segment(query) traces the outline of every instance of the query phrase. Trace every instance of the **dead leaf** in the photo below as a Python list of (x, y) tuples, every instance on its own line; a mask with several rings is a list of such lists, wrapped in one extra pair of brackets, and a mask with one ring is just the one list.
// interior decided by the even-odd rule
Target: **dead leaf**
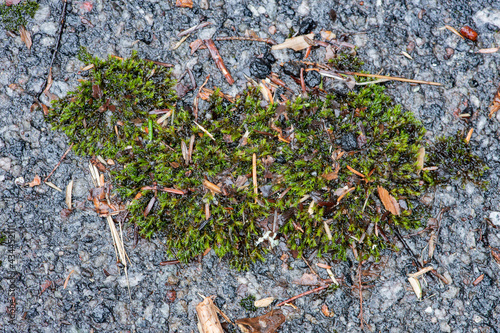
[(270, 305), (274, 300), (274, 297), (269, 297), (265, 298), (262, 299), (254, 301), (254, 306), (258, 308), (261, 307), (266, 307)]
[(311, 34), (303, 35), (286, 39), (283, 43), (276, 45), (272, 45), (272, 50), (277, 50), (290, 48), (294, 50), (294, 51), (298, 51), (306, 49), (312, 45), (308, 42), (314, 39), (315, 34), (313, 33), (309, 33)]
[(27, 184), (31, 187), (37, 186), (41, 184), (41, 178), (37, 175), (36, 174), (32, 182), (31, 182)]
[(378, 185), (378, 193), (381, 200), (386, 210), (390, 211), (393, 215), (395, 215), (399, 216), (400, 214), (400, 208), (398, 203), (394, 197), (390, 195), (388, 191), (382, 187)]
[(215, 308), (215, 304), (213, 303), (213, 299), (216, 296), (207, 297), (196, 306), (196, 311), (199, 322), (198, 323), (198, 327), (201, 333), (222, 333), (224, 332), (221, 325)]
[(32, 43), (30, 32), (27, 31), (24, 26), (20, 26), (19, 29), (20, 36), (22, 41), (24, 42), (28, 49), (31, 49)]
[(312, 286), (320, 284), (317, 275), (308, 273), (304, 273), (300, 279), (296, 280), (293, 281), (294, 284), (310, 286)]
[(53, 282), (49, 280), (46, 280), (41, 286), (41, 291), (39, 295), (40, 295), (44, 292), (50, 287), (52, 286)]
[(176, 7), (191, 8), (193, 7), (193, 1), (191, 0), (176, 0)]
[(22, 0), (5, 0), (5, 5), (8, 6), (15, 5), (19, 4)]
[(195, 53), (198, 49), (205, 49), (207, 48), (203, 41), (204, 40), (198, 39), (190, 43), (190, 45), (189, 45), (191, 49), (191, 55)]
[(285, 317), (280, 309), (276, 310), (272, 310), (264, 315), (252, 318), (245, 318), (236, 320), (235, 322), (243, 333), (275, 333), (281, 324), (285, 322)]

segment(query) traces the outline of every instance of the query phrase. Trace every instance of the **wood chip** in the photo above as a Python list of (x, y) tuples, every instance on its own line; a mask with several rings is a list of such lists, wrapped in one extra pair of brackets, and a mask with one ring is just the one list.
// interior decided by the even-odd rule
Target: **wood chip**
[(468, 132), (468, 133), (465, 140), (468, 145), (469, 143), (474, 130), (474, 128), (471, 128)]
[(73, 184), (73, 180), (71, 180), (67, 186), (66, 189), (66, 193), (65, 202), (69, 210), (73, 209), (72, 208), (72, 194)]
[(205, 179), (203, 181), (203, 185), (208, 189), (214, 192), (221, 194), (222, 192), (220, 187), (213, 183)]
[(315, 35), (314, 33), (309, 33), (311, 34), (303, 35), (286, 39), (283, 43), (276, 45), (272, 45), (272, 50), (278, 50), (285, 49), (289, 48), (295, 50), (293, 51), (298, 51), (306, 49), (310, 46), (310, 42), (308, 41), (313, 40), (313, 39)]
[(382, 187), (378, 185), (378, 191), (379, 197), (381, 200), (386, 210), (390, 211), (393, 215), (395, 215), (399, 216), (400, 214), (400, 207), (398, 203), (394, 197), (390, 195), (388, 191)]
[(325, 304), (323, 304), (321, 308), (321, 311), (325, 317), (333, 317), (335, 314), (329, 310), (328, 306)]
[(254, 306), (258, 308), (261, 307), (266, 307), (270, 305), (275, 299), (274, 297), (269, 297), (265, 298), (262, 299), (254, 301)]
[(409, 277), (408, 280), (410, 283), (418, 299), (421, 299), (422, 295), (422, 289), (420, 283), (417, 279), (413, 277)]
[(484, 278), (484, 274), (482, 274), (477, 278), (476, 278), (472, 284), (474, 285), (472, 286), (477, 286)]
[(215, 307), (213, 300), (216, 296), (207, 297), (196, 306), (196, 311), (198, 319), (198, 328), (201, 333), (222, 333), (224, 332), (216, 312)]
[(427, 267), (421, 269), (417, 272), (415, 273), (411, 273), (407, 275), (410, 277), (417, 278), (422, 275), (430, 271), (434, 270), (435, 269), (431, 266), (427, 266)]

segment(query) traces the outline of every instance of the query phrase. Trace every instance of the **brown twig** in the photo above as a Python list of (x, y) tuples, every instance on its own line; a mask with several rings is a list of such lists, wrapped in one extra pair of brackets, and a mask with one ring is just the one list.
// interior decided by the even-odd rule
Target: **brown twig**
[(60, 160), (50, 173), (44, 180), (44, 182), (48, 182), (47, 181), (52, 175), (55, 171), (60, 165), (63, 160), (70, 151), (73, 146), (73, 144), (71, 144), (68, 148), (67, 150), (63, 155)]
[(163, 261), (159, 263), (160, 266), (164, 266), (171, 265), (179, 264), (181, 262), (178, 260), (170, 260), (168, 261)]
[(364, 327), (363, 307), (363, 298), (362, 294), (363, 288), (361, 274), (361, 267), (362, 263), (360, 260), (358, 263), (358, 273), (359, 295), (360, 309), (358, 317), (360, 320), (360, 326), (362, 330)]
[[(61, 40), (62, 35), (65, 23), (66, 13), (67, 4), (67, 0), (63, 0), (63, 6), (61, 16), (60, 25), (57, 38), (55, 47), (52, 56), (49, 68), (49, 76), (50, 76), (55, 59), (57, 53), (60, 46)], [(40, 91), (36, 96), (36, 98), (38, 101), (41, 95), (44, 91), (48, 83), (49, 78), (50, 77), (47, 77)]]
[(203, 28), (208, 26), (212, 24), (212, 22), (202, 22), (197, 25), (187, 29), (177, 34), (177, 37), (181, 37), (189, 34), (195, 31)]
[(302, 94), (306, 94), (306, 89), (304, 77), (304, 68), (301, 68), (300, 71), (300, 80), (302, 92)]
[(174, 67), (174, 65), (158, 61), (156, 61), (148, 59), (143, 59), (146, 61), (148, 61), (160, 66), (167, 67)]
[(230, 85), (234, 84), (234, 80), (229, 72), (226, 67), (214, 43), (212, 39), (203, 40), (205, 44), (209, 50), (211, 55), (220, 71), (222, 72), (227, 81)]
[(329, 284), (323, 286), (321, 286), (311, 290), (305, 292), (295, 296), (280, 303), (276, 305), (278, 307), (283, 306), (283, 305), (291, 302), (301, 297), (314, 293), (318, 292), (329, 287)]
[(229, 41), (233, 40), (242, 41), (249, 41), (264, 42), (271, 45), (275, 45), (278, 44), (274, 40), (269, 38), (247, 37), (234, 36), (232, 37), (219, 37), (214, 40), (219, 41)]

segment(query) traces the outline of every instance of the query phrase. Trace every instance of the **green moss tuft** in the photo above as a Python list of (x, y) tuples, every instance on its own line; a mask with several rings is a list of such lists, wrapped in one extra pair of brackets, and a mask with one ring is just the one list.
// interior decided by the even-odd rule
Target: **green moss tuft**
[(29, 17), (33, 18), (35, 14), (39, 7), (38, 3), (34, 1), (26, 1), (28, 2), (23, 2), (16, 5), (12, 5), (8, 6), (5, 4), (0, 4), (0, 14), (1, 20), (6, 30), (13, 31), (17, 31), (20, 26), (25, 26), (27, 23), (27, 18)]
[(429, 147), (429, 155), (427, 165), (432, 166), (439, 166), (437, 171), (425, 171), (424, 176), (429, 183), (433, 185), (448, 183), (451, 179), (456, 180), (460, 179), (463, 185), (468, 182), (474, 183), (484, 189), (486, 189), (488, 182), (483, 179), (484, 173), (489, 169), (483, 160), (479, 157), (473, 154), (471, 145), (467, 143), (462, 134), (458, 131), (456, 135), (448, 137), (439, 137), (434, 144)]
[(253, 312), (257, 311), (257, 309), (254, 304), (256, 299), (256, 297), (252, 295), (249, 295), (249, 296), (245, 298), (240, 301), (240, 304), (245, 310)]
[[(150, 115), (149, 110), (168, 108), (174, 99), (171, 88), (173, 83), (166, 71), (134, 56), (124, 61), (110, 58), (104, 62), (83, 52), (82, 59), (94, 65), (88, 80), (82, 82), (77, 91), (56, 103), (49, 117), (54, 126), (65, 131), (78, 152), (116, 159), (118, 163), (112, 172), (114, 187), (124, 200), (129, 201), (130, 220), (139, 225), (143, 235), (149, 237), (158, 232), (164, 237), (169, 253), (186, 262), (211, 247), (219, 257), (228, 256), (233, 267), (244, 270), (253, 262), (261, 259), (278, 240), (285, 242), (289, 248), (300, 252), (316, 250), (319, 256), (328, 255), (343, 259), (351, 248), (355, 248), (360, 258), (378, 257), (381, 249), (394, 246), (383, 235), (390, 230), (389, 223), (405, 229), (418, 227), (426, 212), (418, 203), (419, 196), (429, 185), (427, 172), (418, 173), (417, 154), (423, 143), (424, 128), (413, 115), (392, 104), (383, 87), (372, 84), (343, 97), (331, 95), (324, 100), (298, 98), (286, 104), (263, 107), (257, 90), (248, 90), (232, 105), (221, 99), (216, 92), (212, 98), (211, 107), (196, 121), (212, 135), (213, 139), (195, 124), (192, 114), (182, 109), (175, 110), (165, 122), (158, 124), (159, 115)], [(379, 187), (388, 191), (402, 209), (398, 217), (388, 212), (379, 196)], [(252, 158), (254, 153), (256, 157), (258, 193), (254, 192), (252, 176)], [(113, 127), (120, 123), (118, 139)], [(187, 153), (191, 145), (192, 149), (191, 160)]]

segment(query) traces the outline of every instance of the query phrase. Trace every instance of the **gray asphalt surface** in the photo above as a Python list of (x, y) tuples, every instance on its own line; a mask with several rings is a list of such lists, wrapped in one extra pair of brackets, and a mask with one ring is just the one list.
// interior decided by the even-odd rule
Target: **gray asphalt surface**
[[(68, 5), (67, 22), (53, 72), (54, 82), (50, 91), (61, 97), (76, 86), (81, 64), (75, 57), (80, 45), (101, 58), (111, 54), (126, 58), (136, 49), (141, 57), (175, 64), (174, 73), (181, 74), (187, 66), (193, 70), (198, 85), (202, 84), (207, 74), (212, 74), (207, 87), (219, 87), (225, 92), (233, 95), (245, 88), (250, 60), (268, 48), (262, 43), (237, 41), (215, 42), (236, 83), (229, 87), (205, 49), (190, 56), (189, 43), (198, 38), (241, 35), (248, 29), (281, 42), (308, 17), (316, 21), (315, 32), (324, 29), (348, 36), (348, 41), (356, 45), (367, 71), (443, 83), (443, 88), (395, 82), (385, 84), (397, 103), (416, 114), (428, 129), (428, 140), (474, 127), (471, 143), (488, 164), (489, 189), (485, 191), (472, 184), (453, 183), (430, 194), (435, 218), (443, 207), (451, 208), (442, 217), (434, 258), (431, 263), (450, 283), (446, 285), (438, 279), (425, 276), (423, 301), (417, 299), (405, 275), (416, 270), (408, 253), (399, 242), (400, 253), (386, 251), (380, 262), (371, 267), (378, 274), (363, 293), (365, 331), (382, 332), (498, 332), (500, 325), (500, 266), (492, 256), (490, 247), (500, 248), (499, 144), (500, 112), (489, 120), (488, 107), (500, 82), (500, 53), (478, 54), (477, 49), (500, 46), (500, 3), (479, 0), (471, 2), (455, 0), (381, 1), (253, 1), (219, 0), (195, 1), (193, 9), (175, 7), (173, 1), (91, 1), (91, 11), (82, 0)], [(302, 259), (284, 258), (281, 248), (247, 272), (236, 272), (211, 252), (203, 260), (187, 265), (159, 266), (166, 258), (161, 236), (150, 241), (143, 240), (133, 249), (133, 228), (125, 230), (126, 248), (132, 264), (129, 271), (132, 300), (130, 301), (123, 271), (119, 271), (109, 231), (105, 221), (93, 212), (86, 198), (92, 186), (87, 159), (69, 153), (49, 180), (62, 189), (74, 180), (73, 201), (85, 203), (89, 209), (78, 209), (66, 219), (59, 214), (65, 207), (65, 195), (46, 185), (31, 187), (25, 185), (37, 175), (46, 178), (68, 147), (66, 136), (51, 130), (40, 110), (30, 111), (34, 96), (40, 91), (46, 77), (57, 35), (62, 1), (41, 0), (39, 12), (26, 24), (34, 42), (30, 52), (18, 36), (13, 37), (0, 27), (0, 231), (13, 239), (13, 246), (0, 245), (0, 330), (11, 332), (197, 332), (195, 307), (201, 300), (200, 295), (217, 295), (216, 303), (232, 319), (266, 313), (270, 308), (259, 309), (256, 313), (247, 312), (238, 303), (250, 294), (258, 298), (272, 296), (280, 301), (313, 288), (292, 283), (310, 270)], [(306, 296), (295, 301), (296, 309), (285, 307), (286, 319), (279, 332), (360, 332), (358, 291), (352, 289), (357, 269), (356, 261), (334, 262), (326, 258), (319, 260), (313, 255), (308, 262), (332, 264), (335, 276), (344, 277), (344, 285), (335, 291)], [(215, 23), (193, 34), (177, 50), (171, 50), (178, 32), (203, 20)], [(424, 232), (405, 240), (416, 255), (426, 254), (430, 233)], [(440, 28), (447, 24), (458, 29), (467, 24), (479, 33), (478, 41), (463, 40), (448, 30)], [(279, 62), (303, 57), (303, 52), (273, 51)], [(312, 60), (324, 60), (324, 48), (312, 53)], [(5, 310), (11, 303), (15, 296), (15, 313), (12, 319)], [(325, 303), (334, 314), (327, 318), (320, 310)], [(472, 119), (460, 120), (456, 113), (472, 113)], [(315, 268), (323, 279), (329, 278), (324, 269)], [(338, 16), (334, 23), (328, 14), (333, 8)], [(172, 289), (177, 293), (173, 303), (167, 295)], [(73, 269), (67, 288), (63, 289), (64, 280)], [(484, 274), (483, 280), (475, 286), (472, 281)], [(271, 26), (277, 28), (274, 36), (268, 32)], [(401, 51), (407, 51), (413, 59), (402, 56)], [(193, 96), (188, 94), (184, 100), (191, 102)], [(279, 73), (279, 65), (272, 68)]]

